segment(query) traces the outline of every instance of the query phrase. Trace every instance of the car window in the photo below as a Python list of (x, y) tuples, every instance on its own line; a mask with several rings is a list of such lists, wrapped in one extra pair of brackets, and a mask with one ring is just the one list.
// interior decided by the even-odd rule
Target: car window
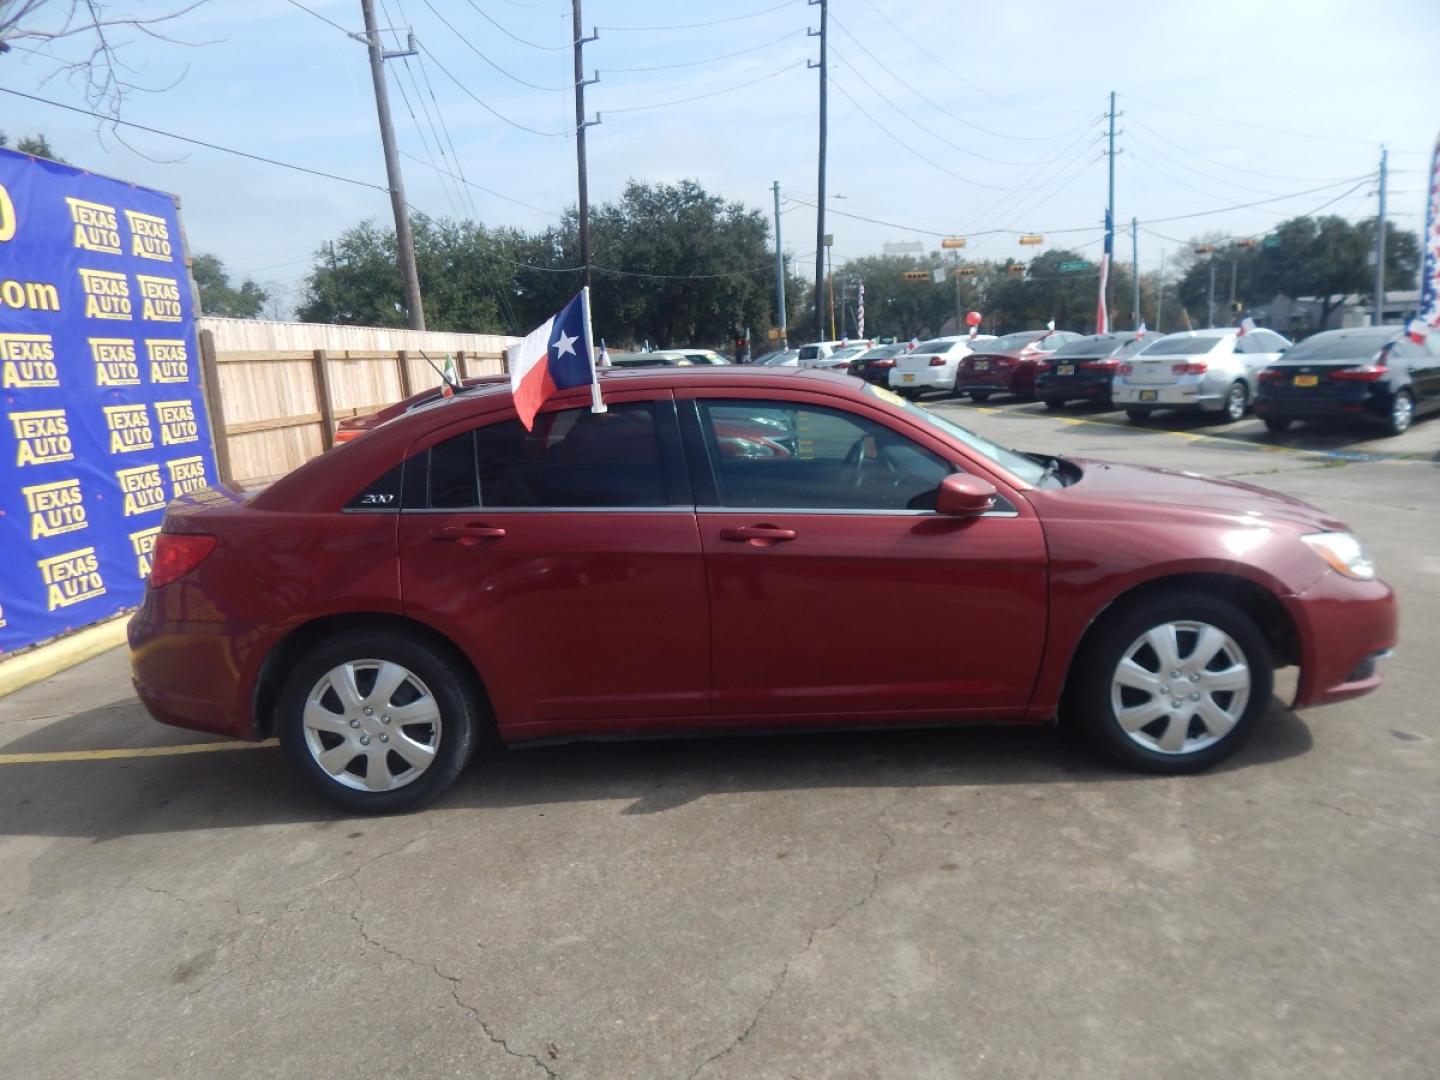
[(584, 408), (541, 413), (528, 433), (517, 419), (484, 426), (442, 442), (429, 450), (427, 506), (434, 509), (493, 508), (535, 508), (654, 507), (668, 504), (657, 419), (651, 402), (613, 404), (601, 415)]
[(701, 427), (713, 453), (719, 505), (730, 507), (807, 510), (933, 510), (939, 483), (953, 470), (946, 461), (879, 422), (843, 411), (798, 402), (748, 401), (700, 401)]
[(1148, 347), (1145, 351), (1146, 358), (1168, 355), (1200, 355), (1210, 352), (1223, 340), (1220, 336), (1208, 335), (1202, 336), (1176, 335), (1162, 339)]

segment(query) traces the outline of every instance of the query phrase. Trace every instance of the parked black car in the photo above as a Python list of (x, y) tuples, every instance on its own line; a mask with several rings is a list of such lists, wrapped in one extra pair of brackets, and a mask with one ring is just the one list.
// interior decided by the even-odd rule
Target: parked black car
[(852, 359), (847, 369), (847, 373), (874, 385), (887, 386), (889, 372), (895, 365), (894, 358), (908, 348), (906, 342), (877, 346)]
[(1262, 371), (1254, 409), (1273, 433), (1286, 430), (1295, 419), (1358, 418), (1382, 422), (1392, 436), (1408, 430), (1416, 413), (1440, 408), (1440, 334), (1432, 334), (1421, 344), (1410, 339), (1402, 328), (1381, 326), (1336, 330), (1319, 333), (1290, 348), (1282, 358)]
[(1062, 409), (1068, 401), (1078, 400), (1098, 404), (1107, 409), (1114, 407), (1111, 397), (1112, 380), (1119, 365), (1164, 335), (1158, 332), (1148, 331), (1141, 335), (1132, 330), (1108, 334), (1087, 336), (1063, 346), (1052, 355), (1043, 369), (1037, 374), (1036, 393), (1050, 410)]

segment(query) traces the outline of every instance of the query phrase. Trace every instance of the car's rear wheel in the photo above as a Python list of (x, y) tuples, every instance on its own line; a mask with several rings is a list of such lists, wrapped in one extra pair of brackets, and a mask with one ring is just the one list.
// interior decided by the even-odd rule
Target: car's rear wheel
[(1221, 412), (1222, 419), (1226, 422), (1237, 422), (1244, 418), (1248, 402), (1248, 393), (1243, 380), (1236, 380), (1229, 388)]
[(1276, 433), (1282, 433), (1288, 430), (1291, 426), (1293, 422), (1291, 418), (1283, 417), (1265, 417), (1264, 423), (1269, 432)]
[(1126, 408), (1125, 411), (1128, 420), (1134, 423), (1142, 423), (1148, 420), (1151, 410), (1136, 408)]
[(1387, 431), (1392, 436), (1398, 436), (1408, 430), (1413, 422), (1414, 412), (1414, 401), (1409, 391), (1401, 389), (1393, 395), (1391, 408), (1387, 417)]
[(473, 753), (481, 710), (470, 681), (452, 660), (427, 644), (389, 630), (357, 630), (332, 637), (308, 652), (293, 668), (279, 694), (277, 731), (290, 758), (318, 791), (350, 812), (377, 813), (414, 809), (436, 798), (454, 781)]
[(991, 395), (991, 391), (977, 391), (973, 390), (969, 392), (970, 398), (977, 403), (982, 403), (987, 402)]
[(1155, 773), (1188, 773), (1208, 768), (1237, 751), (1267, 708), (1273, 685), (1273, 669), (1266, 642), (1252, 619), (1234, 605), (1206, 594), (1186, 591), (1157, 595), (1121, 609), (1100, 626), (1077, 658), (1067, 708), (1094, 744), (1115, 759), (1134, 768)]

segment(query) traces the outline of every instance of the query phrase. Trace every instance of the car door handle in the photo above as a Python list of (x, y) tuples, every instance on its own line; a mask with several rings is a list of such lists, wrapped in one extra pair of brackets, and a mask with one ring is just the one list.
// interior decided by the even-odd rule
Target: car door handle
[(795, 540), (796, 530), (761, 524), (748, 526), (728, 527), (720, 529), (720, 538), (725, 541), (750, 543), (754, 546), (767, 546), (774, 543)]
[(478, 524), (461, 526), (447, 526), (429, 531), (429, 538), (436, 541), (457, 543), (463, 546), (472, 546), (482, 540), (505, 538), (506, 530), (501, 527), (492, 527)]

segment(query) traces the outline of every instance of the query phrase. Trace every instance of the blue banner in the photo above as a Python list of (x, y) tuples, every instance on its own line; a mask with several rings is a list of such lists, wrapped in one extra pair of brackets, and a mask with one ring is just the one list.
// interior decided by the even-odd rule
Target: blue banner
[(175, 200), (165, 194), (0, 148), (0, 654), (88, 625), (140, 603), (165, 505), (170, 499), (214, 482), (217, 474), (200, 379), (188, 270), (185, 266)]

